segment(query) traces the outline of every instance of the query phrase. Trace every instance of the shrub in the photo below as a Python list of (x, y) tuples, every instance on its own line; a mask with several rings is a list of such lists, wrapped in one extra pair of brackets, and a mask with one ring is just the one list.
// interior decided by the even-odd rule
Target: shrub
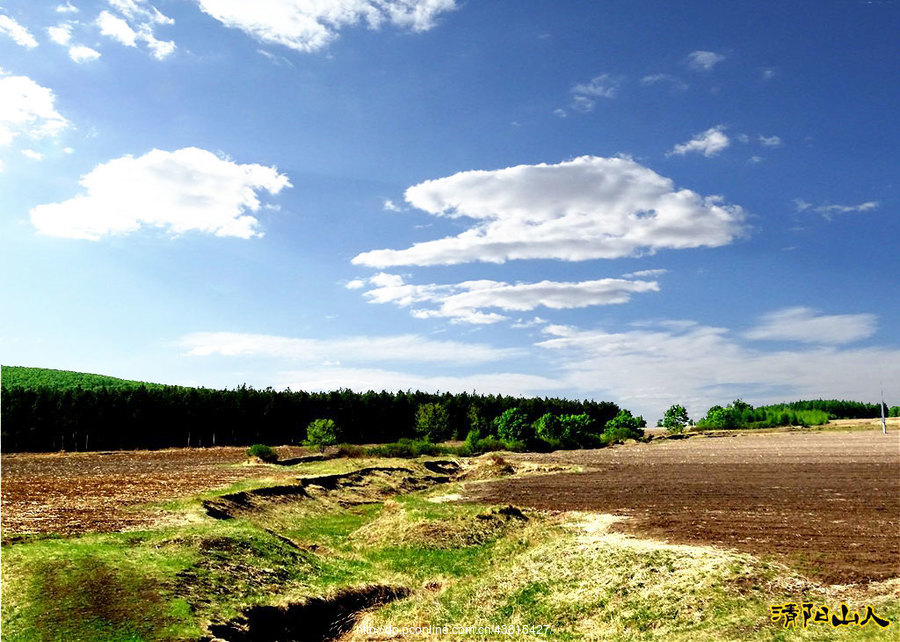
[(326, 446), (338, 443), (338, 430), (335, 422), (331, 419), (317, 419), (309, 423), (307, 430), (307, 438), (304, 443), (305, 445), (319, 448), (321, 452), (324, 452)]
[(434, 442), (438, 442), (445, 439), (449, 436), (450, 428), (450, 422), (449, 415), (446, 408), (442, 404), (436, 403), (419, 404), (416, 415), (416, 423), (417, 433), (421, 436)]
[(248, 448), (247, 453), (248, 457), (255, 457), (264, 462), (273, 463), (278, 460), (278, 455), (274, 449), (264, 444), (254, 444)]
[(894, 406), (890, 408), (888, 412), (888, 416), (893, 417), (900, 417), (900, 406)]
[(506, 409), (494, 422), (497, 437), (503, 440), (528, 441), (533, 435), (532, 428), (525, 412), (517, 407)]

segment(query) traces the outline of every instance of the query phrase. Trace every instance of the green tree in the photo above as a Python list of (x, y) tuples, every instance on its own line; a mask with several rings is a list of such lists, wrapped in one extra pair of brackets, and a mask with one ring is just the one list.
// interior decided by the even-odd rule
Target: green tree
[(532, 434), (532, 430), (526, 412), (517, 407), (513, 407), (506, 410), (494, 420), (494, 425), (498, 437), (503, 440), (527, 441)]
[(533, 422), (533, 430), (538, 438), (548, 441), (560, 441), (563, 437), (563, 428), (559, 417), (551, 413), (546, 413)]
[(307, 437), (304, 443), (305, 445), (318, 448), (323, 453), (327, 445), (335, 445), (338, 441), (338, 430), (335, 422), (331, 419), (321, 419), (312, 420), (307, 427)]
[(607, 422), (603, 434), (609, 438), (614, 439), (637, 439), (643, 437), (644, 432), (642, 429), (646, 424), (642, 416), (634, 417), (630, 411), (626, 409), (621, 409), (617, 416)]
[(674, 404), (666, 411), (661, 423), (669, 434), (683, 434), (686, 425), (690, 422), (688, 414), (684, 406), (678, 404)]
[(448, 411), (442, 404), (436, 403), (425, 403), (418, 406), (416, 414), (416, 425), (417, 431), (421, 436), (434, 442), (438, 442), (445, 439), (449, 436), (450, 428), (450, 420)]
[(570, 440), (582, 444), (587, 436), (591, 434), (594, 430), (594, 422), (589, 415), (585, 413), (579, 414), (566, 414), (560, 416), (561, 431), (563, 439)]

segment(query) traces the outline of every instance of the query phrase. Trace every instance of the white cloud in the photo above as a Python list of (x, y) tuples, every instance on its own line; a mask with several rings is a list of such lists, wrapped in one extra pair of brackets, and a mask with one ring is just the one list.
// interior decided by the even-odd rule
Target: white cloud
[(72, 36), (72, 25), (65, 23), (54, 27), (50, 27), (47, 29), (48, 35), (53, 42), (62, 45), (68, 45)]
[(603, 98), (612, 98), (616, 96), (618, 88), (621, 83), (621, 79), (614, 77), (609, 74), (603, 74), (593, 78), (590, 82), (575, 85), (572, 90), (572, 93), (578, 95), (602, 97)]
[(586, 112), (590, 112), (595, 108), (596, 104), (595, 98), (613, 98), (617, 95), (618, 89), (621, 83), (621, 78), (611, 76), (610, 74), (603, 74), (593, 78), (590, 82), (574, 85), (571, 91), (572, 95), (571, 108), (577, 111)]
[(55, 110), (55, 96), (50, 89), (43, 87), (27, 77), (8, 75), (0, 68), (0, 146), (7, 145), (19, 136), (39, 137), (52, 136), (59, 134), (69, 126), (69, 122)]
[(701, 153), (706, 157), (710, 157), (715, 156), (730, 145), (730, 141), (728, 137), (724, 132), (724, 125), (719, 125), (697, 135), (688, 142), (676, 145), (667, 155), (683, 155), (694, 152)]
[(760, 134), (759, 140), (762, 145), (766, 147), (779, 147), (783, 144), (782, 140), (779, 136), (775, 135), (767, 137)]
[(341, 29), (362, 23), (371, 29), (377, 29), (385, 23), (416, 32), (432, 29), (439, 14), (456, 9), (455, 0), (319, 0), (312, 2), (305, 0), (260, 0), (250, 3), (233, 0), (196, 0), (202, 10), (228, 27), (239, 29), (264, 42), (282, 45), (298, 51), (313, 52), (324, 48), (337, 38)]
[(41, 153), (31, 149), (24, 149), (20, 151), (24, 156), (32, 160), (38, 161), (42, 160), (44, 156)]
[(415, 185), (406, 191), (406, 199), (412, 206), (438, 216), (474, 219), (475, 223), (460, 235), (418, 243), (404, 250), (381, 249), (362, 253), (353, 258), (353, 264), (374, 266), (457, 264), (476, 261), (502, 263), (508, 260), (547, 258), (575, 261), (602, 258), (617, 258), (663, 250), (727, 245), (743, 232), (743, 210), (738, 206), (723, 204), (719, 196), (704, 197), (687, 189), (676, 189), (672, 181), (628, 158), (604, 158), (587, 156), (557, 164), (523, 165), (492, 171), (469, 171)]
[(692, 69), (698, 71), (710, 71), (719, 63), (727, 59), (724, 55), (709, 51), (698, 50), (691, 53), (687, 56), (687, 65)]
[(74, 62), (79, 63), (89, 62), (95, 60), (100, 57), (101, 54), (97, 51), (89, 47), (80, 45), (75, 45), (77, 46), (70, 47), (68, 52), (70, 57)]
[(163, 60), (175, 51), (176, 47), (175, 42), (158, 40), (153, 32), (157, 25), (174, 25), (174, 20), (163, 14), (145, 0), (108, 0), (109, 5), (118, 15), (113, 14), (109, 11), (102, 11), (95, 22), (100, 28), (102, 34), (111, 38), (126, 46), (137, 47), (137, 41), (144, 42), (150, 50), (155, 58)]
[(878, 394), (879, 379), (900, 381), (900, 350), (889, 347), (853, 349), (822, 345), (767, 352), (747, 347), (729, 329), (682, 323), (663, 325), (618, 333), (599, 330), (584, 330), (563, 326), (549, 326), (543, 330), (549, 339), (536, 344), (553, 356), (562, 369), (560, 377), (571, 389), (596, 398), (610, 398), (653, 419), (661, 416), (664, 409), (673, 403), (684, 403), (696, 419), (713, 404), (724, 404), (739, 396), (755, 404), (810, 398), (846, 398), (870, 400)]
[(817, 310), (801, 306), (778, 310), (765, 315), (759, 325), (744, 333), (745, 338), (756, 340), (779, 340), (834, 345), (848, 343), (870, 337), (876, 330), (876, 316), (871, 314), (820, 315)]
[(383, 209), (387, 211), (400, 212), (404, 211), (402, 207), (398, 206), (390, 199), (386, 199), (383, 203)]
[(823, 204), (817, 206), (798, 198), (794, 200), (798, 212), (811, 211), (818, 213), (828, 220), (832, 219), (833, 215), (854, 212), (864, 212), (873, 210), (879, 208), (879, 202), (875, 201), (870, 201), (862, 203), (858, 205), (849, 205)]
[(643, 270), (625, 274), (622, 274), (623, 278), (652, 278), (664, 275), (669, 271), (666, 269), (646, 269), (648, 270)]
[(38, 46), (38, 42), (31, 33), (27, 29), (12, 18), (6, 15), (0, 15), (0, 32), (7, 35), (20, 45), (29, 48), (34, 48)]
[(109, 37), (126, 46), (133, 47), (137, 46), (137, 34), (122, 17), (118, 17), (107, 11), (102, 11), (95, 22), (100, 28), (101, 34)]
[(240, 165), (199, 148), (184, 148), (170, 152), (155, 149), (139, 157), (124, 156), (99, 165), (80, 180), (86, 192), (60, 203), (40, 205), (30, 211), (32, 224), (42, 233), (55, 236), (96, 240), (108, 235), (128, 234), (144, 227), (158, 227), (174, 235), (195, 231), (226, 237), (250, 238), (263, 235), (258, 230), (258, 220), (246, 213), (258, 211), (260, 204), (257, 192), (264, 190), (275, 195), (291, 183), (273, 168), (255, 164)]
[(566, 118), (568, 114), (565, 110), (561, 108), (556, 108), (553, 113), (558, 117), (562, 118)]
[(644, 76), (640, 81), (642, 85), (647, 86), (662, 84), (667, 85), (673, 89), (681, 91), (687, 90), (688, 86), (686, 83), (676, 76), (669, 74), (655, 74)]
[(564, 384), (556, 380), (541, 376), (510, 372), (481, 373), (462, 376), (435, 376), (389, 370), (343, 367), (325, 367), (279, 373), (279, 387), (289, 387), (293, 390), (328, 391), (346, 388), (359, 392), (376, 391), (419, 390), (425, 392), (443, 392), (493, 394), (516, 396), (531, 396), (556, 391), (564, 394)]
[[(373, 288), (363, 293), (372, 303), (392, 303), (401, 307), (417, 306), (410, 311), (417, 318), (448, 318), (457, 323), (488, 324), (509, 320), (505, 315), (489, 310), (516, 311), (529, 311), (539, 307), (554, 309), (569, 309), (600, 305), (622, 304), (628, 302), (633, 294), (660, 290), (656, 282), (607, 278), (593, 281), (565, 282), (544, 281), (529, 283), (509, 283), (487, 280), (477, 280), (445, 285), (433, 284), (419, 285), (407, 284), (400, 275), (380, 273), (367, 280)], [(421, 306), (430, 303), (430, 308)]]
[(59, 5), (55, 8), (57, 13), (78, 13), (79, 9), (67, 1), (65, 5)]
[(438, 341), (414, 334), (376, 337), (358, 336), (333, 339), (310, 339), (258, 334), (225, 332), (200, 332), (187, 335), (180, 340), (179, 344), (189, 356), (263, 357), (312, 364), (339, 361), (389, 363), (430, 363), (463, 364), (483, 363), (501, 360), (518, 354), (516, 350), (494, 348), (485, 344), (464, 343), (453, 341)]

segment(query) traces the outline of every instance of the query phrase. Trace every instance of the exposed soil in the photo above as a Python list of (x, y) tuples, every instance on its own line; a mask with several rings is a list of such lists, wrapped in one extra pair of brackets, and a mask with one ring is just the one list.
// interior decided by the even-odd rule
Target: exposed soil
[[(171, 500), (207, 490), (225, 487), (240, 480), (257, 477), (289, 478), (297, 473), (286, 468), (257, 465), (233, 466), (247, 460), (245, 448), (221, 447), (205, 449), (172, 449), (156, 451), (130, 451), (38, 454), (24, 453), (2, 455), (2, 533), (4, 541), (22, 533), (50, 533), (73, 534), (94, 531), (106, 532), (147, 527), (155, 521), (156, 515), (151, 511), (133, 511), (131, 507), (149, 502)], [(306, 453), (301, 448), (278, 448), (281, 457), (299, 457)]]
[(544, 464), (579, 464), (584, 472), (492, 480), (467, 485), (467, 499), (549, 510), (585, 510), (632, 516), (617, 528), (674, 542), (713, 544), (758, 554), (772, 554), (823, 582), (844, 584), (900, 577), (900, 431), (881, 435), (881, 430), (849, 433), (838, 432), (747, 434), (717, 438), (699, 437), (624, 446), (594, 451), (577, 451), (511, 456), (510, 460), (524, 459)]

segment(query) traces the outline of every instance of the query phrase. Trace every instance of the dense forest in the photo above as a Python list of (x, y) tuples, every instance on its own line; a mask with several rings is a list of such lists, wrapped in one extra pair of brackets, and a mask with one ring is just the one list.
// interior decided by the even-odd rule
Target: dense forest
[(464, 438), (474, 422), (489, 422), (511, 408), (520, 408), (532, 422), (547, 413), (559, 415), (586, 413), (599, 427), (617, 416), (619, 408), (615, 403), (545, 398), (518, 398), (513, 396), (411, 392), (374, 392), (358, 393), (347, 390), (317, 393), (252, 389), (246, 385), (230, 391), (149, 384), (80, 373), (3, 366), (2, 373), (2, 448), (3, 452), (71, 450), (157, 449), (166, 447), (301, 443), (306, 437), (306, 428), (313, 419), (332, 418), (340, 429), (342, 440), (349, 443), (382, 443), (416, 435), (416, 413), (421, 404), (437, 403), (446, 408), (453, 437)]

